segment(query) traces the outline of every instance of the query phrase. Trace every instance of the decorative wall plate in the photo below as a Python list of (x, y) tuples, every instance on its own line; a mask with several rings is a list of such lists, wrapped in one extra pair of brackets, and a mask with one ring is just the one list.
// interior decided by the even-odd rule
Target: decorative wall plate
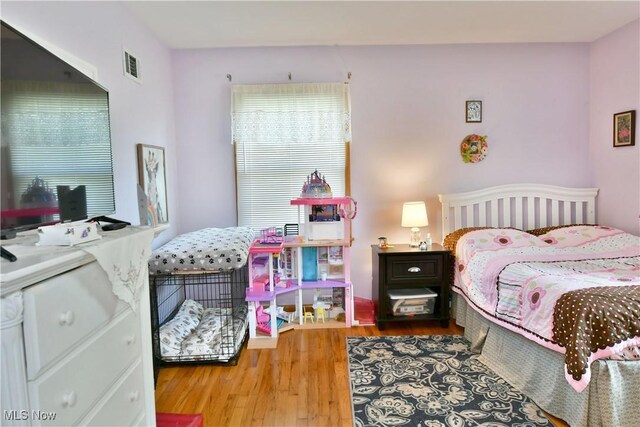
[(481, 161), (486, 157), (488, 149), (488, 145), (486, 141), (487, 136), (482, 136), (475, 134), (471, 134), (464, 138), (460, 146), (460, 151), (462, 158), (465, 163), (477, 163)]

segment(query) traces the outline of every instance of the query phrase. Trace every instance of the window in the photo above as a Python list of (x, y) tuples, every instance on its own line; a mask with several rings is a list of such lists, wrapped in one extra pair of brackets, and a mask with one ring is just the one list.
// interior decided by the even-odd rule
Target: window
[(350, 116), (349, 85), (344, 83), (318, 83), (314, 84), (247, 85), (234, 85), (232, 89), (232, 138), (235, 145), (238, 225), (262, 228), (298, 222), (297, 208), (290, 205), (290, 200), (299, 196), (303, 184), (307, 176), (317, 169), (331, 186), (334, 196), (345, 196), (348, 188), (348, 153), (350, 138)]
[(56, 195), (56, 185), (72, 186), (86, 185), (87, 210), (88, 216), (111, 213), (115, 210), (109, 120), (108, 98), (106, 92), (91, 84), (56, 82), (18, 81), (2, 81), (2, 158), (3, 177), (10, 177), (3, 184), (3, 191), (10, 191), (14, 196), (10, 205), (2, 199), (2, 210), (34, 207), (32, 199), (22, 200), (34, 183), (43, 181), (50, 190), (52, 195)]

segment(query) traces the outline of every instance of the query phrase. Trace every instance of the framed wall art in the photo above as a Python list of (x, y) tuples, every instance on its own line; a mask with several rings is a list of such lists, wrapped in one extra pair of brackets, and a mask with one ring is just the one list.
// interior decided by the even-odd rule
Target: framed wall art
[(147, 207), (148, 225), (154, 225), (168, 222), (168, 209), (166, 179), (165, 152), (163, 147), (141, 144), (137, 144), (138, 160), (138, 169), (139, 183), (143, 190), (147, 198)]
[(630, 146), (635, 145), (635, 110), (623, 112), (614, 114), (613, 119), (613, 147)]
[(482, 122), (482, 101), (478, 100), (470, 100), (466, 102), (466, 123), (478, 123)]

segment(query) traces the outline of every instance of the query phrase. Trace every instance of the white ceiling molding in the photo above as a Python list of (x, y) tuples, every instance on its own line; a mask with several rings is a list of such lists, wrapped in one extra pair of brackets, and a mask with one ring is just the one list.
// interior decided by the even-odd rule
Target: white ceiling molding
[(92, 64), (81, 59), (50, 42), (27, 30), (10, 22), (6, 23), (30, 39), (62, 60), (66, 62), (96, 82), (98, 81), (98, 68)]

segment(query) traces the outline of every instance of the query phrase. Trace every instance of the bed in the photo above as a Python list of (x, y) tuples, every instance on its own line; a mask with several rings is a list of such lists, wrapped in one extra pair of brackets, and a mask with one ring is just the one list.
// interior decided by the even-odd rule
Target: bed
[[(556, 279), (569, 269), (575, 269), (579, 260), (587, 262), (590, 270), (607, 271), (600, 265), (594, 269), (591, 259), (598, 259), (597, 263), (623, 260), (622, 265), (615, 266), (613, 276), (624, 279), (621, 288), (637, 296), (639, 261), (638, 238), (608, 227), (577, 226), (543, 230), (536, 237), (520, 231), (564, 225), (595, 223), (595, 199), (598, 189), (578, 189), (528, 184), (499, 186), (465, 193), (440, 195), (444, 236), (456, 230), (464, 229), (457, 238), (483, 247), (472, 250), (456, 247), (456, 256), (463, 258), (473, 253), (477, 255), (474, 261), (456, 259), (453, 287), (455, 297), (453, 306), (456, 322), (465, 328), (465, 335), (481, 354), (481, 360), (509, 382), (529, 396), (544, 410), (574, 426), (633, 426), (640, 417), (640, 361), (622, 361), (620, 355), (637, 343), (640, 335), (636, 331), (602, 346), (608, 350), (587, 356), (587, 369), (575, 378), (567, 364), (568, 351), (555, 340), (551, 328), (561, 321), (549, 319), (548, 307), (537, 314), (536, 320), (547, 325), (537, 332), (521, 316), (528, 310), (538, 309), (540, 296), (557, 302), (563, 293), (553, 294), (549, 283), (542, 283), (541, 289), (549, 294), (538, 293), (534, 298), (521, 289), (510, 296), (508, 288), (527, 269), (539, 269), (544, 262), (558, 268)], [(560, 285), (579, 293), (577, 282), (585, 282), (584, 276), (574, 275), (583, 271), (571, 271), (573, 282), (562, 279)], [(488, 253), (503, 245), (512, 249), (483, 256), (482, 250)], [(526, 259), (532, 251), (538, 264), (527, 264)], [(638, 321), (638, 311), (630, 311), (631, 323)], [(535, 284), (536, 277), (524, 279), (525, 285)], [(488, 292), (492, 279), (496, 293)], [(562, 259), (552, 258), (558, 254), (564, 254)], [(584, 256), (589, 250), (594, 251), (592, 256)], [(502, 298), (507, 303), (498, 308)], [(616, 241), (616, 247), (606, 247)], [(597, 283), (586, 288), (597, 288)], [(583, 234), (595, 234), (589, 238)]]
[(248, 283), (247, 261), (249, 248), (255, 237), (254, 231), (247, 227), (231, 227), (227, 228), (209, 228), (180, 235), (153, 252), (149, 261), (154, 363), (155, 369), (167, 364), (236, 363), (248, 330), (246, 295)]

